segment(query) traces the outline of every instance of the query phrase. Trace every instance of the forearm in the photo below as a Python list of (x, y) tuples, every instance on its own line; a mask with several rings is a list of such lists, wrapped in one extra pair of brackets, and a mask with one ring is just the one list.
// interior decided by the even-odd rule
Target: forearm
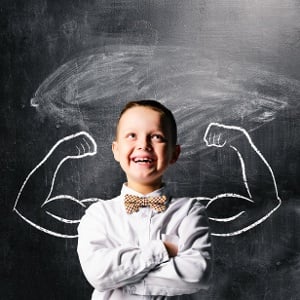
[(135, 290), (135, 294), (156, 295), (160, 295), (171, 296), (185, 294), (192, 294), (197, 292), (202, 289), (207, 289), (209, 286), (209, 282), (211, 271), (211, 260), (205, 258), (201, 255), (196, 255), (192, 257), (188, 254), (189, 258), (179, 254), (177, 257), (173, 258), (169, 261), (160, 265), (147, 274), (147, 276), (140, 282), (134, 285)]
[[(23, 212), (24, 208), (34, 210), (40, 208), (49, 195), (53, 186), (53, 182), (55, 173), (59, 162), (56, 157), (51, 157), (50, 159), (37, 165), (27, 176), (24, 181), (19, 191), (14, 207), (14, 209), (19, 211), (21, 213)], [(26, 199), (30, 199), (30, 201), (26, 201)], [(48, 178), (48, 180), (45, 179)]]
[(161, 241), (150, 241), (147, 245), (142, 248), (124, 245), (111, 248), (101, 246), (102, 243), (98, 240), (98, 245), (93, 247), (88, 245), (79, 232), (78, 253), (83, 271), (87, 279), (93, 287), (99, 291), (111, 290), (131, 284), (139, 282), (152, 270), (157, 266), (169, 260), (169, 257), (165, 248)]
[[(45, 205), (50, 198), (54, 182), (55, 169), (51, 163), (58, 164), (50, 159), (38, 168), (27, 177), (21, 189), (20, 190), (13, 209), (18, 216), (26, 222), (37, 229), (51, 235), (66, 238), (73, 238), (77, 237), (77, 228), (80, 217), (83, 215), (85, 208), (84, 204), (70, 196), (69, 197), (65, 195), (57, 196), (58, 200)], [(45, 180), (45, 174), (48, 174), (50, 180)], [(71, 202), (70, 197), (75, 200)]]
[(142, 282), (135, 284), (136, 294), (159, 295), (171, 296), (185, 294), (192, 294), (202, 289), (208, 288), (211, 271), (212, 252), (210, 240), (210, 235), (205, 214), (202, 206), (197, 202), (187, 216), (182, 221), (178, 231), (178, 253), (167, 262), (161, 264), (149, 272)]
[[(236, 152), (241, 164), (242, 178), (249, 197), (254, 200), (258, 201), (261, 199), (278, 199), (278, 192), (275, 177), (273, 172), (269, 164), (265, 158), (262, 154), (256, 147), (248, 135), (243, 138), (244, 142), (241, 146), (237, 141), (233, 143), (229, 146)], [(261, 188), (260, 184), (263, 184), (263, 188)]]

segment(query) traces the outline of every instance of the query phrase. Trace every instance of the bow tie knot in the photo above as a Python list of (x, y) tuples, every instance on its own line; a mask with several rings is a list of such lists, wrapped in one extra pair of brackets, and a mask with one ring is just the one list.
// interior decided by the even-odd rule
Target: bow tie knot
[(167, 198), (165, 195), (161, 196), (145, 197), (141, 197), (133, 195), (126, 194), (124, 200), (125, 208), (127, 213), (130, 214), (134, 212), (137, 212), (140, 208), (141, 207), (146, 207), (148, 206), (158, 212), (162, 212), (166, 209), (166, 205), (165, 203)]

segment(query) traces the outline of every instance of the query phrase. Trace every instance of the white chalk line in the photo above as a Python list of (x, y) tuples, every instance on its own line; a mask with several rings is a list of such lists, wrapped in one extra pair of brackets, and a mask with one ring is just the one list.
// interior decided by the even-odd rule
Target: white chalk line
[[(57, 142), (43, 159), (28, 175), (22, 185), (16, 199), (13, 209), (23, 220), (39, 230), (54, 236), (66, 238), (74, 238), (78, 235), (68, 235), (55, 232), (42, 227), (29, 220), (18, 211), (16, 207), (20, 198), (22, 191), (30, 178), (46, 161), (53, 153), (59, 144), (76, 137), (82, 135), (88, 138), (93, 143), (94, 150), (91, 150), (90, 145), (84, 137), (83, 138), (85, 144), (81, 143), (79, 148), (76, 144), (76, 147), (78, 151), (77, 155), (70, 155), (63, 158), (55, 169), (51, 183), (50, 190), (45, 200), (40, 207), (43, 207), (50, 202), (62, 199), (67, 199), (75, 202), (82, 207), (87, 207), (83, 204), (86, 202), (95, 202), (99, 200), (96, 198), (91, 198), (79, 200), (69, 195), (61, 195), (50, 198), (53, 191), (54, 186), (58, 171), (65, 161), (72, 159), (79, 159), (87, 156), (91, 156), (97, 154), (97, 146), (93, 138), (86, 132), (82, 131), (63, 138)], [(218, 123), (210, 123), (205, 132), (203, 139), (208, 147), (225, 147), (226, 141), (220, 144), (221, 138), (221, 133), (217, 137), (213, 135), (213, 145), (207, 139), (210, 130), (212, 126), (220, 127), (226, 129), (238, 130), (245, 135), (251, 147), (261, 159), (267, 167), (271, 175), (273, 182), (276, 195), (279, 204), (263, 217), (248, 226), (236, 231), (222, 234), (218, 233), (211, 233), (215, 236), (226, 237), (238, 235), (253, 228), (267, 219), (279, 208), (282, 202), (278, 195), (278, 190), (274, 174), (272, 169), (264, 157), (254, 144), (248, 133), (242, 127), (225, 125)], [(219, 199), (226, 197), (232, 197), (254, 203), (253, 202), (248, 184), (246, 173), (245, 163), (238, 149), (231, 145), (230, 146), (237, 154), (240, 161), (242, 172), (243, 182), (250, 198), (245, 197), (237, 194), (231, 193), (221, 194), (211, 198), (205, 198), (199, 197), (198, 200), (209, 200), (207, 207)], [(52, 213), (46, 210), (45, 212), (56, 220), (68, 224), (76, 224), (80, 222), (80, 219), (71, 220)], [(246, 212), (242, 211), (234, 215), (224, 218), (215, 218), (211, 217), (208, 219), (218, 222), (230, 222), (236, 220)], [(89, 149), (86, 153), (85, 145)]]
[[(245, 135), (249, 143), (252, 148), (264, 163), (268, 169), (272, 178), (273, 184), (275, 191), (276, 197), (278, 204), (268, 213), (266, 215), (255, 222), (239, 230), (233, 232), (221, 234), (219, 233), (211, 233), (215, 236), (226, 237), (238, 235), (251, 229), (255, 227), (260, 224), (272, 215), (281, 205), (282, 201), (279, 196), (278, 189), (275, 177), (272, 169), (266, 159), (254, 144), (250, 136), (246, 130), (240, 127), (236, 126), (230, 126), (218, 123), (210, 123), (206, 130), (203, 138), (205, 142), (208, 147), (224, 147), (226, 143), (226, 140), (223, 144), (219, 144), (221, 136), (219, 134), (218, 141), (217, 139), (218, 144), (211, 144), (207, 138), (212, 126), (220, 127), (226, 129), (230, 129), (239, 131)], [(241, 164), (242, 174), (244, 184), (248, 194), (250, 198), (252, 198), (250, 190), (248, 184), (246, 173), (245, 164), (241, 154), (234, 146), (230, 145), (230, 146), (237, 154)], [(243, 214), (241, 211), (240, 214), (234, 216), (228, 219), (208, 218), (219, 222), (223, 222), (235, 220), (235, 219)], [(207, 207), (214, 201), (221, 197), (214, 197), (207, 205)], [(244, 199), (249, 201), (250, 199), (236, 195), (235, 197)]]
[[(64, 162), (70, 159), (78, 159), (89, 156), (94, 156), (97, 152), (97, 145), (92, 136), (88, 132), (82, 131), (65, 137), (59, 140), (50, 150), (47, 154), (42, 160), (28, 175), (22, 185), (20, 189), (13, 207), (13, 211), (15, 211), (21, 218), (32, 226), (39, 230), (51, 235), (58, 237), (67, 238), (76, 238), (78, 235), (73, 235), (61, 234), (47, 229), (33, 222), (27, 218), (21, 213), (16, 208), (21, 195), (24, 188), (28, 181), (31, 177), (47, 160), (53, 153), (58, 146), (62, 143), (66, 141), (70, 140), (79, 136), (83, 136), (83, 140), (84, 140), (88, 148), (88, 152), (85, 152), (85, 147), (81, 142), (82, 149), (76, 146), (78, 151), (77, 155), (70, 155), (63, 158), (55, 169), (53, 177), (51, 183), (50, 190), (45, 200), (42, 204), (41, 207), (52, 201), (60, 199), (67, 199), (73, 201), (84, 207), (86, 206), (82, 202), (86, 202), (90, 200), (90, 199), (86, 199), (83, 201), (78, 200), (74, 197), (67, 195), (61, 195), (51, 198), (50, 197), (53, 191), (54, 186), (57, 174), (60, 168)], [(78, 220), (69, 220), (55, 215), (47, 211), (44, 211), (49, 215), (58, 221), (71, 224), (78, 223)], [(85, 137), (87, 137), (91, 142), (93, 146), (94, 150), (91, 150), (91, 148)], [(96, 198), (91, 198), (92, 199)]]

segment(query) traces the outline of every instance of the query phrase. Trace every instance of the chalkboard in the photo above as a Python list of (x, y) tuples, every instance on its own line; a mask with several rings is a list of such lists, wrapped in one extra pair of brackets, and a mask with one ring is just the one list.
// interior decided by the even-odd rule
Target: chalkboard
[[(214, 273), (212, 287), (202, 295), (204, 299), (298, 299), (300, 294), (299, 186), (300, 172), (300, 127), (299, 123), (300, 73), (299, 15), (300, 5), (297, 1), (195, 1), (106, 0), (98, 1), (30, 1), (2, 1), (0, 8), (1, 72), (1, 179), (0, 190), (2, 202), (1, 217), (1, 299), (90, 299), (92, 289), (86, 281), (80, 267), (76, 251), (76, 227), (86, 207), (98, 199), (109, 199), (118, 194), (125, 179), (111, 152), (116, 120), (124, 104), (132, 99), (157, 99), (173, 111), (178, 124), (179, 142), (182, 146), (182, 156), (166, 175), (166, 179), (179, 196), (199, 197), (208, 208), (213, 229)], [(237, 222), (215, 217), (223, 208), (223, 203), (231, 208), (244, 202), (244, 215), (235, 214)], [(253, 194), (265, 205), (251, 214), (248, 210)], [(222, 132), (224, 140), (211, 140), (211, 132)], [(218, 195), (225, 195), (229, 202), (219, 202)], [(244, 195), (232, 203), (232, 195)]]

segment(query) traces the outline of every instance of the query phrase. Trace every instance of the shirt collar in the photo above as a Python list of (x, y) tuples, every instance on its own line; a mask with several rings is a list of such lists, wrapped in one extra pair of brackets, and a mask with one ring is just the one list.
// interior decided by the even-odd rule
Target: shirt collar
[(145, 195), (138, 192), (132, 189), (127, 186), (127, 183), (124, 183), (121, 190), (121, 195), (124, 196), (125, 194), (129, 194), (141, 197), (148, 197), (152, 196), (152, 197), (156, 196), (160, 196), (165, 195), (167, 198), (169, 202), (170, 199), (170, 194), (169, 189), (168, 189), (166, 184), (163, 184), (163, 186), (161, 188), (154, 191), (150, 193)]

